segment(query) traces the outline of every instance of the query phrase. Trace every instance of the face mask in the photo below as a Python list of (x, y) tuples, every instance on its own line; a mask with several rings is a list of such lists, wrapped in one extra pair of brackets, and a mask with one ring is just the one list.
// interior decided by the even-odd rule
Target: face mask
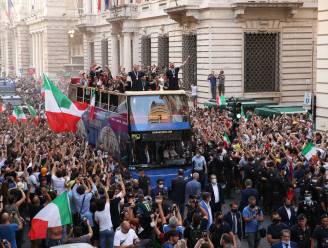
[(291, 206), (291, 204), (285, 204), (286, 208), (290, 208)]
[(255, 208), (255, 204), (251, 204), (250, 207), (251, 208)]
[(161, 184), (157, 187), (162, 188), (165, 186)]
[(325, 184), (325, 188), (328, 189), (328, 184)]
[(273, 219), (272, 223), (273, 221), (273, 224), (278, 224), (280, 221), (280, 219)]
[(213, 179), (210, 181), (214, 184), (218, 183), (217, 182), (217, 179)]
[(311, 200), (311, 198), (312, 197), (309, 196), (305, 197), (305, 201), (308, 202), (312, 201)]
[(232, 214), (233, 213), (237, 213), (238, 210), (236, 209), (231, 209)]

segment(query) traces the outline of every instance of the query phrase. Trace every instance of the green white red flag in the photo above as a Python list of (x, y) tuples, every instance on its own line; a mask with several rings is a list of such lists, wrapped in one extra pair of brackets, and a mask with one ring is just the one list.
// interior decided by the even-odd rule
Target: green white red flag
[(231, 143), (231, 142), (227, 134), (225, 132), (223, 137), (224, 145), (225, 147), (229, 147)]
[(72, 216), (67, 192), (65, 191), (37, 213), (37, 215), (32, 219), (30, 232), (29, 233), (29, 238), (32, 240), (41, 239), (45, 239), (47, 236), (47, 229), (49, 228), (58, 227), (66, 225), (72, 224)]
[(226, 105), (226, 101), (225, 96), (221, 95), (223, 96), (217, 96), (216, 98), (217, 106), (219, 106)]
[(39, 124), (39, 118), (36, 111), (33, 107), (34, 106), (28, 105), (27, 106), (28, 110), (31, 116), (32, 118), (33, 116), (33, 121), (36, 126)]
[(28, 121), (27, 120), (27, 119), (21, 107), (19, 106), (15, 106), (12, 113), (9, 117), (9, 119), (12, 123), (16, 123), (18, 120), (24, 122)]
[(55, 132), (77, 132), (77, 124), (85, 110), (80, 109), (65, 95), (54, 85), (46, 75), (44, 75), (44, 83), (43, 87), (45, 91), (45, 107), (46, 115), (48, 122), (50, 128)]
[(302, 153), (302, 154), (308, 161), (311, 160), (312, 156), (316, 154), (317, 154), (317, 150), (315, 146), (311, 141), (310, 143), (309, 143), (303, 148)]

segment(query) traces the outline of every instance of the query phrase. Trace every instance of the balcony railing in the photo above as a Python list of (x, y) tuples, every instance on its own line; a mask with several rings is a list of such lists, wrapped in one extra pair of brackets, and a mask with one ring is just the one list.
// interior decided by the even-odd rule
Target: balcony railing
[(110, 8), (106, 15), (107, 15), (107, 21), (111, 22), (126, 19), (130, 19), (135, 18), (138, 14), (138, 6), (133, 4), (128, 4), (124, 5), (117, 6)]
[(94, 26), (96, 23), (96, 16), (98, 15), (92, 14), (83, 14), (85, 15), (81, 15), (78, 22), (78, 26), (83, 27)]

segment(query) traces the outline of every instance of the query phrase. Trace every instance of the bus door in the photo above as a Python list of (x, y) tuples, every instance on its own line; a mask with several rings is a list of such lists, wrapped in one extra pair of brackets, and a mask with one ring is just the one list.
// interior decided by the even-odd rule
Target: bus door
[(99, 128), (95, 127), (91, 125), (90, 124), (88, 135), (88, 139), (89, 143), (95, 145), (96, 147), (98, 139), (99, 135)]

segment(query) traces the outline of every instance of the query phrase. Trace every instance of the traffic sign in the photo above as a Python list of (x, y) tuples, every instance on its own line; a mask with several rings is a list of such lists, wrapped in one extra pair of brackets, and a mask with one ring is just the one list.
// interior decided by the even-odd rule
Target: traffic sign
[(312, 94), (309, 92), (305, 92), (304, 95), (304, 105), (311, 106), (312, 100)]

